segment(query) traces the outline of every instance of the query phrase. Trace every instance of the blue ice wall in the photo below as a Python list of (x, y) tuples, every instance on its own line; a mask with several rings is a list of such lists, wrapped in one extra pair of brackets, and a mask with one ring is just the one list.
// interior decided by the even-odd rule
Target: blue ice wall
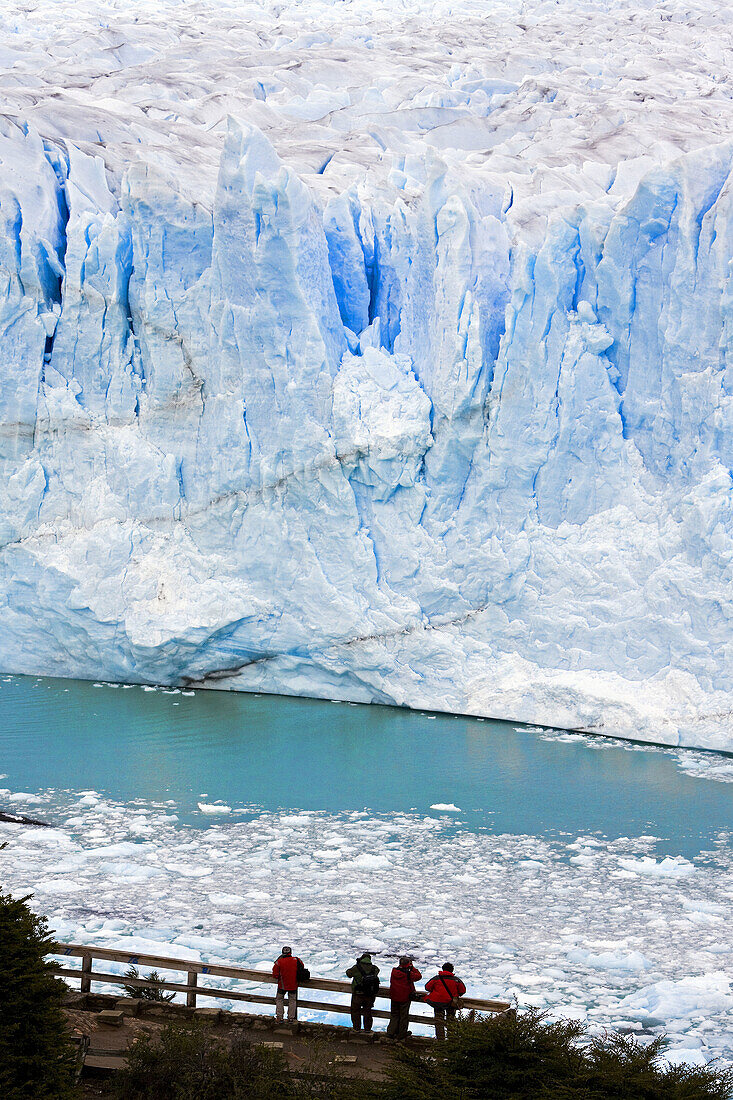
[(194, 203), (143, 163), (132, 165), (113, 194), (101, 161), (66, 142), (47, 146), (30, 129), (0, 136), (0, 667), (8, 671), (293, 692), (489, 714), (680, 743), (732, 748), (733, 649), (731, 471), (733, 464), (731, 145), (718, 146), (648, 172), (624, 201), (577, 202), (547, 213), (541, 233), (523, 237), (495, 194), (468, 187), (435, 157), (427, 168), (419, 201), (354, 185), (322, 206), (256, 129), (230, 124), (212, 210)]

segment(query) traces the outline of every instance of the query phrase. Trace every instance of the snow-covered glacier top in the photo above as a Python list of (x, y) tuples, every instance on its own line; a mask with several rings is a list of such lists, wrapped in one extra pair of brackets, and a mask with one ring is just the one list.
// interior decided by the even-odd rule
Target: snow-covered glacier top
[(688, 744), (733, 748), (732, 286), (733, 10), (731, 4), (559, 3), (271, 3), (28, 1), (2, 5), (0, 36), (0, 665), (8, 670), (317, 694), (485, 714)]
[(139, 159), (173, 178), (177, 190), (211, 210), (228, 116), (259, 127), (322, 203), (358, 182), (405, 196), (420, 193), (435, 157), (458, 170), (464, 179), (514, 205), (513, 226), (542, 223), (561, 201), (576, 204), (581, 198), (628, 198), (645, 169), (728, 138), (733, 127), (733, 5), (707, 3), (546, 0), (478, 0), (418, 2), (414, 0), (309, 0), (261, 3), (173, 0), (72, 0), (11, 0), (0, 15), (0, 87), (5, 121), (35, 127), (44, 138), (70, 143), (104, 159), (115, 192), (131, 162)]

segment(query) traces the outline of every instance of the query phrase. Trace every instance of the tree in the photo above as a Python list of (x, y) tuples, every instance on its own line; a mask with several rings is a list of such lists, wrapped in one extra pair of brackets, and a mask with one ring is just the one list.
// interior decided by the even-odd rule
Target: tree
[[(144, 1000), (167, 1003), (173, 1002), (176, 992), (167, 992), (162, 989), (162, 980), (156, 969), (147, 974), (147, 980), (155, 984), (145, 987), (140, 987), (133, 985), (123, 985), (125, 992), (131, 997)], [(133, 965), (125, 972), (125, 977), (132, 979), (139, 979), (140, 975), (137, 967)]]
[(612, 1033), (592, 1039), (583, 1025), (573, 1021), (551, 1020), (542, 1012), (530, 1010), (506, 1013), (494, 1018), (459, 1019), (453, 1026), (446, 1042), (433, 1044), (428, 1052), (409, 1050), (398, 1051), (384, 1094), (385, 1100), (729, 1100), (733, 1086), (733, 1072), (710, 1065), (706, 1067), (666, 1067), (661, 1056), (669, 1043), (663, 1036), (646, 1045), (631, 1036)]
[(45, 918), (36, 916), (27, 905), (29, 897), (18, 899), (0, 892), (0, 1095), (6, 1100), (64, 1100), (73, 1095), (75, 1057), (61, 1006), (65, 990), (63, 983), (54, 976), (54, 966), (44, 959), (53, 946)]

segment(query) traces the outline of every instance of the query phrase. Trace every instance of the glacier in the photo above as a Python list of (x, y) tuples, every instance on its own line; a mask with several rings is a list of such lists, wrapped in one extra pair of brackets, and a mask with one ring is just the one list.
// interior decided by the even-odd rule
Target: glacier
[(416, 4), (411, 0), (262, 3), (84, 0), (73, 7), (31, 0), (4, 5), (0, 26), (0, 665), (6, 672), (301, 694), (506, 718), (651, 741), (733, 751), (733, 83), (728, 42), (732, 5), (612, 2)]

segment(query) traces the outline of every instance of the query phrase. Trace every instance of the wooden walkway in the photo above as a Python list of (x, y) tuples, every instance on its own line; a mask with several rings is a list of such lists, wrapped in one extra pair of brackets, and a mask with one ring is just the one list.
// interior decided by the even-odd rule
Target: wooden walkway
[[(134, 954), (88, 945), (57, 943), (51, 953), (55, 957), (81, 959), (81, 967), (63, 966), (57, 971), (62, 978), (78, 980), (80, 993), (90, 993), (92, 982), (110, 986), (127, 986), (141, 989), (154, 988), (184, 995), (186, 1007), (195, 1009), (201, 997), (275, 1008), (275, 996), (234, 988), (226, 988), (207, 982), (201, 985), (200, 978), (224, 978), (237, 983), (275, 985), (275, 979), (270, 972), (140, 953)], [(298, 1008), (350, 1016), (351, 982), (313, 977), (299, 989)], [(147, 978), (134, 978), (94, 969), (94, 961), (111, 962), (185, 975), (185, 981), (174, 981), (164, 978), (159, 982), (152, 982)], [(461, 1001), (463, 1009), (484, 1014), (495, 1014), (510, 1010), (510, 1002), (466, 997)], [(339, 994), (349, 999), (345, 1002), (310, 999), (307, 995), (312, 989)], [(430, 1026), (433, 1016), (427, 1014), (410, 1014), (411, 1022)], [(375, 1008), (373, 1014), (376, 1019), (389, 1019), (389, 1010)], [(389, 1000), (388, 987), (383, 987), (377, 995), (378, 1000)]]

